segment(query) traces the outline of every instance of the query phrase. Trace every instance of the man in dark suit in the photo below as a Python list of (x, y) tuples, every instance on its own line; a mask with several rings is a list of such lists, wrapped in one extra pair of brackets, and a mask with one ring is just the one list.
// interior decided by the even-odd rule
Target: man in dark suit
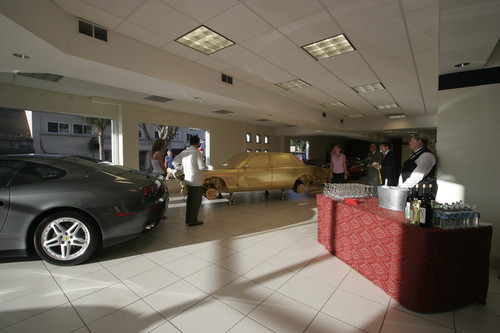
[(381, 173), (383, 185), (385, 185), (387, 180), (387, 186), (398, 186), (399, 168), (396, 164), (396, 160), (395, 160), (393, 151), (391, 149), (391, 143), (387, 142), (380, 143), (380, 149), (382, 153), (382, 157), (380, 166), (381, 168)]

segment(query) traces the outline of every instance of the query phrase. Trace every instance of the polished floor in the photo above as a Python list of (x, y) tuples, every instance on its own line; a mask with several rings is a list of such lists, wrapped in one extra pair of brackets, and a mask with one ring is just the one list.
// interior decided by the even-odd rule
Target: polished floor
[(227, 200), (203, 201), (200, 217), (206, 224), (190, 228), (184, 224), (185, 205), (182, 196), (172, 196), (167, 220), (138, 239), (100, 251), (89, 263), (73, 267), (58, 267), (34, 259), (12, 259), (0, 261), (0, 332), (48, 332), (52, 333), (73, 332), (152, 332), (156, 333), (177, 332), (252, 332), (309, 332), (381, 332), (386, 333), (459, 332), (500, 333), (500, 272), (491, 267), (489, 293), (486, 305), (473, 305), (451, 312), (435, 314), (420, 314), (405, 309), (381, 290), (324, 249), (316, 241), (316, 208), (314, 195), (287, 193), (287, 200), (280, 200), (280, 191), (272, 191), (267, 200), (260, 191), (234, 195), (235, 205), (226, 205)]

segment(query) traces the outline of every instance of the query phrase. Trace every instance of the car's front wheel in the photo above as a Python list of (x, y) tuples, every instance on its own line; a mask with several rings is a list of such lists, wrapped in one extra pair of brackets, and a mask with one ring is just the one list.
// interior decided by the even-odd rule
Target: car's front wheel
[(36, 229), (34, 239), (34, 243), (37, 254), (44, 260), (53, 264), (67, 266), (80, 264), (88, 259), (93, 253), (97, 247), (99, 234), (91, 220), (84, 215), (77, 213), (68, 211), (55, 213), (45, 218)]

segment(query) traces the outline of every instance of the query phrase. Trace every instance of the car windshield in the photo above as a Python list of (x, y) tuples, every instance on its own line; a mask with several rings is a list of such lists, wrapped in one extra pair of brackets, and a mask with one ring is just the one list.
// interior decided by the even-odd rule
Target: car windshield
[(84, 165), (89, 166), (109, 172), (112, 170), (117, 171), (115, 170), (119, 169), (124, 172), (134, 171), (133, 170), (127, 167), (119, 165), (113, 164), (111, 162), (94, 159), (89, 157), (79, 156), (69, 156), (64, 158), (68, 160), (82, 165)]
[(221, 164), (221, 168), (235, 168), (237, 167), (251, 155), (248, 153), (240, 153), (235, 155), (230, 158), (225, 162)]

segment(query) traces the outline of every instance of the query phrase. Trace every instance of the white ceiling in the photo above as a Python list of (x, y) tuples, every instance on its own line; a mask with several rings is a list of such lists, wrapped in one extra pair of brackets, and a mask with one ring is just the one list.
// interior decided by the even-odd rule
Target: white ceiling
[[(442, 74), (498, 66), (497, 59), (490, 59), (498, 41), (500, 29), (500, 2), (495, 0), (211, 0), (25, 0), (0, 2), (0, 82), (90, 97), (103, 97), (129, 101), (169, 110), (276, 127), (290, 125), (307, 128), (304, 133), (328, 133), (328, 126), (342, 122), (360, 122), (359, 132), (381, 131), (377, 124), (388, 122), (387, 113), (403, 113), (407, 116), (406, 127), (419, 123), (418, 118), (437, 115), (438, 76)], [(37, 32), (35, 21), (59, 29), (54, 19), (63, 16), (70, 23), (74, 16), (90, 21), (109, 30), (109, 45), (96, 47), (104, 50), (102, 55), (86, 55), (84, 44), (104, 42), (85, 40), (82, 45), (70, 45)], [(175, 39), (203, 24), (236, 43), (232, 46), (207, 56), (178, 43)], [(344, 33), (357, 51), (317, 61), (304, 51), (300, 46)], [(65, 76), (57, 83), (20, 77), (16, 72), (48, 72)], [(233, 76), (234, 84), (230, 89), (213, 84), (205, 78), (215, 72)], [(274, 84), (298, 78), (309, 83), (310, 87), (287, 92)], [(352, 87), (381, 81), (386, 90), (357, 94)], [(168, 103), (146, 102), (143, 97), (152, 94), (173, 98)], [(126, 36), (136, 41), (121, 49), (122, 55), (113, 53)], [(398, 109), (379, 110), (375, 106), (394, 103), (399, 105)], [(24, 61), (13, 57), (11, 53), (27, 53), (31, 59)], [(341, 101), (346, 106), (331, 106), (326, 108), (320, 104)], [(213, 112), (221, 109), (234, 111), (226, 116)], [(453, 66), (468, 61), (470, 66), (461, 69)], [(162, 72), (162, 63), (170, 64), (169, 72)], [(128, 61), (139, 55), (143, 61)], [(262, 117), (271, 121), (258, 122)], [(66, 22), (63, 27), (74, 27)]]

